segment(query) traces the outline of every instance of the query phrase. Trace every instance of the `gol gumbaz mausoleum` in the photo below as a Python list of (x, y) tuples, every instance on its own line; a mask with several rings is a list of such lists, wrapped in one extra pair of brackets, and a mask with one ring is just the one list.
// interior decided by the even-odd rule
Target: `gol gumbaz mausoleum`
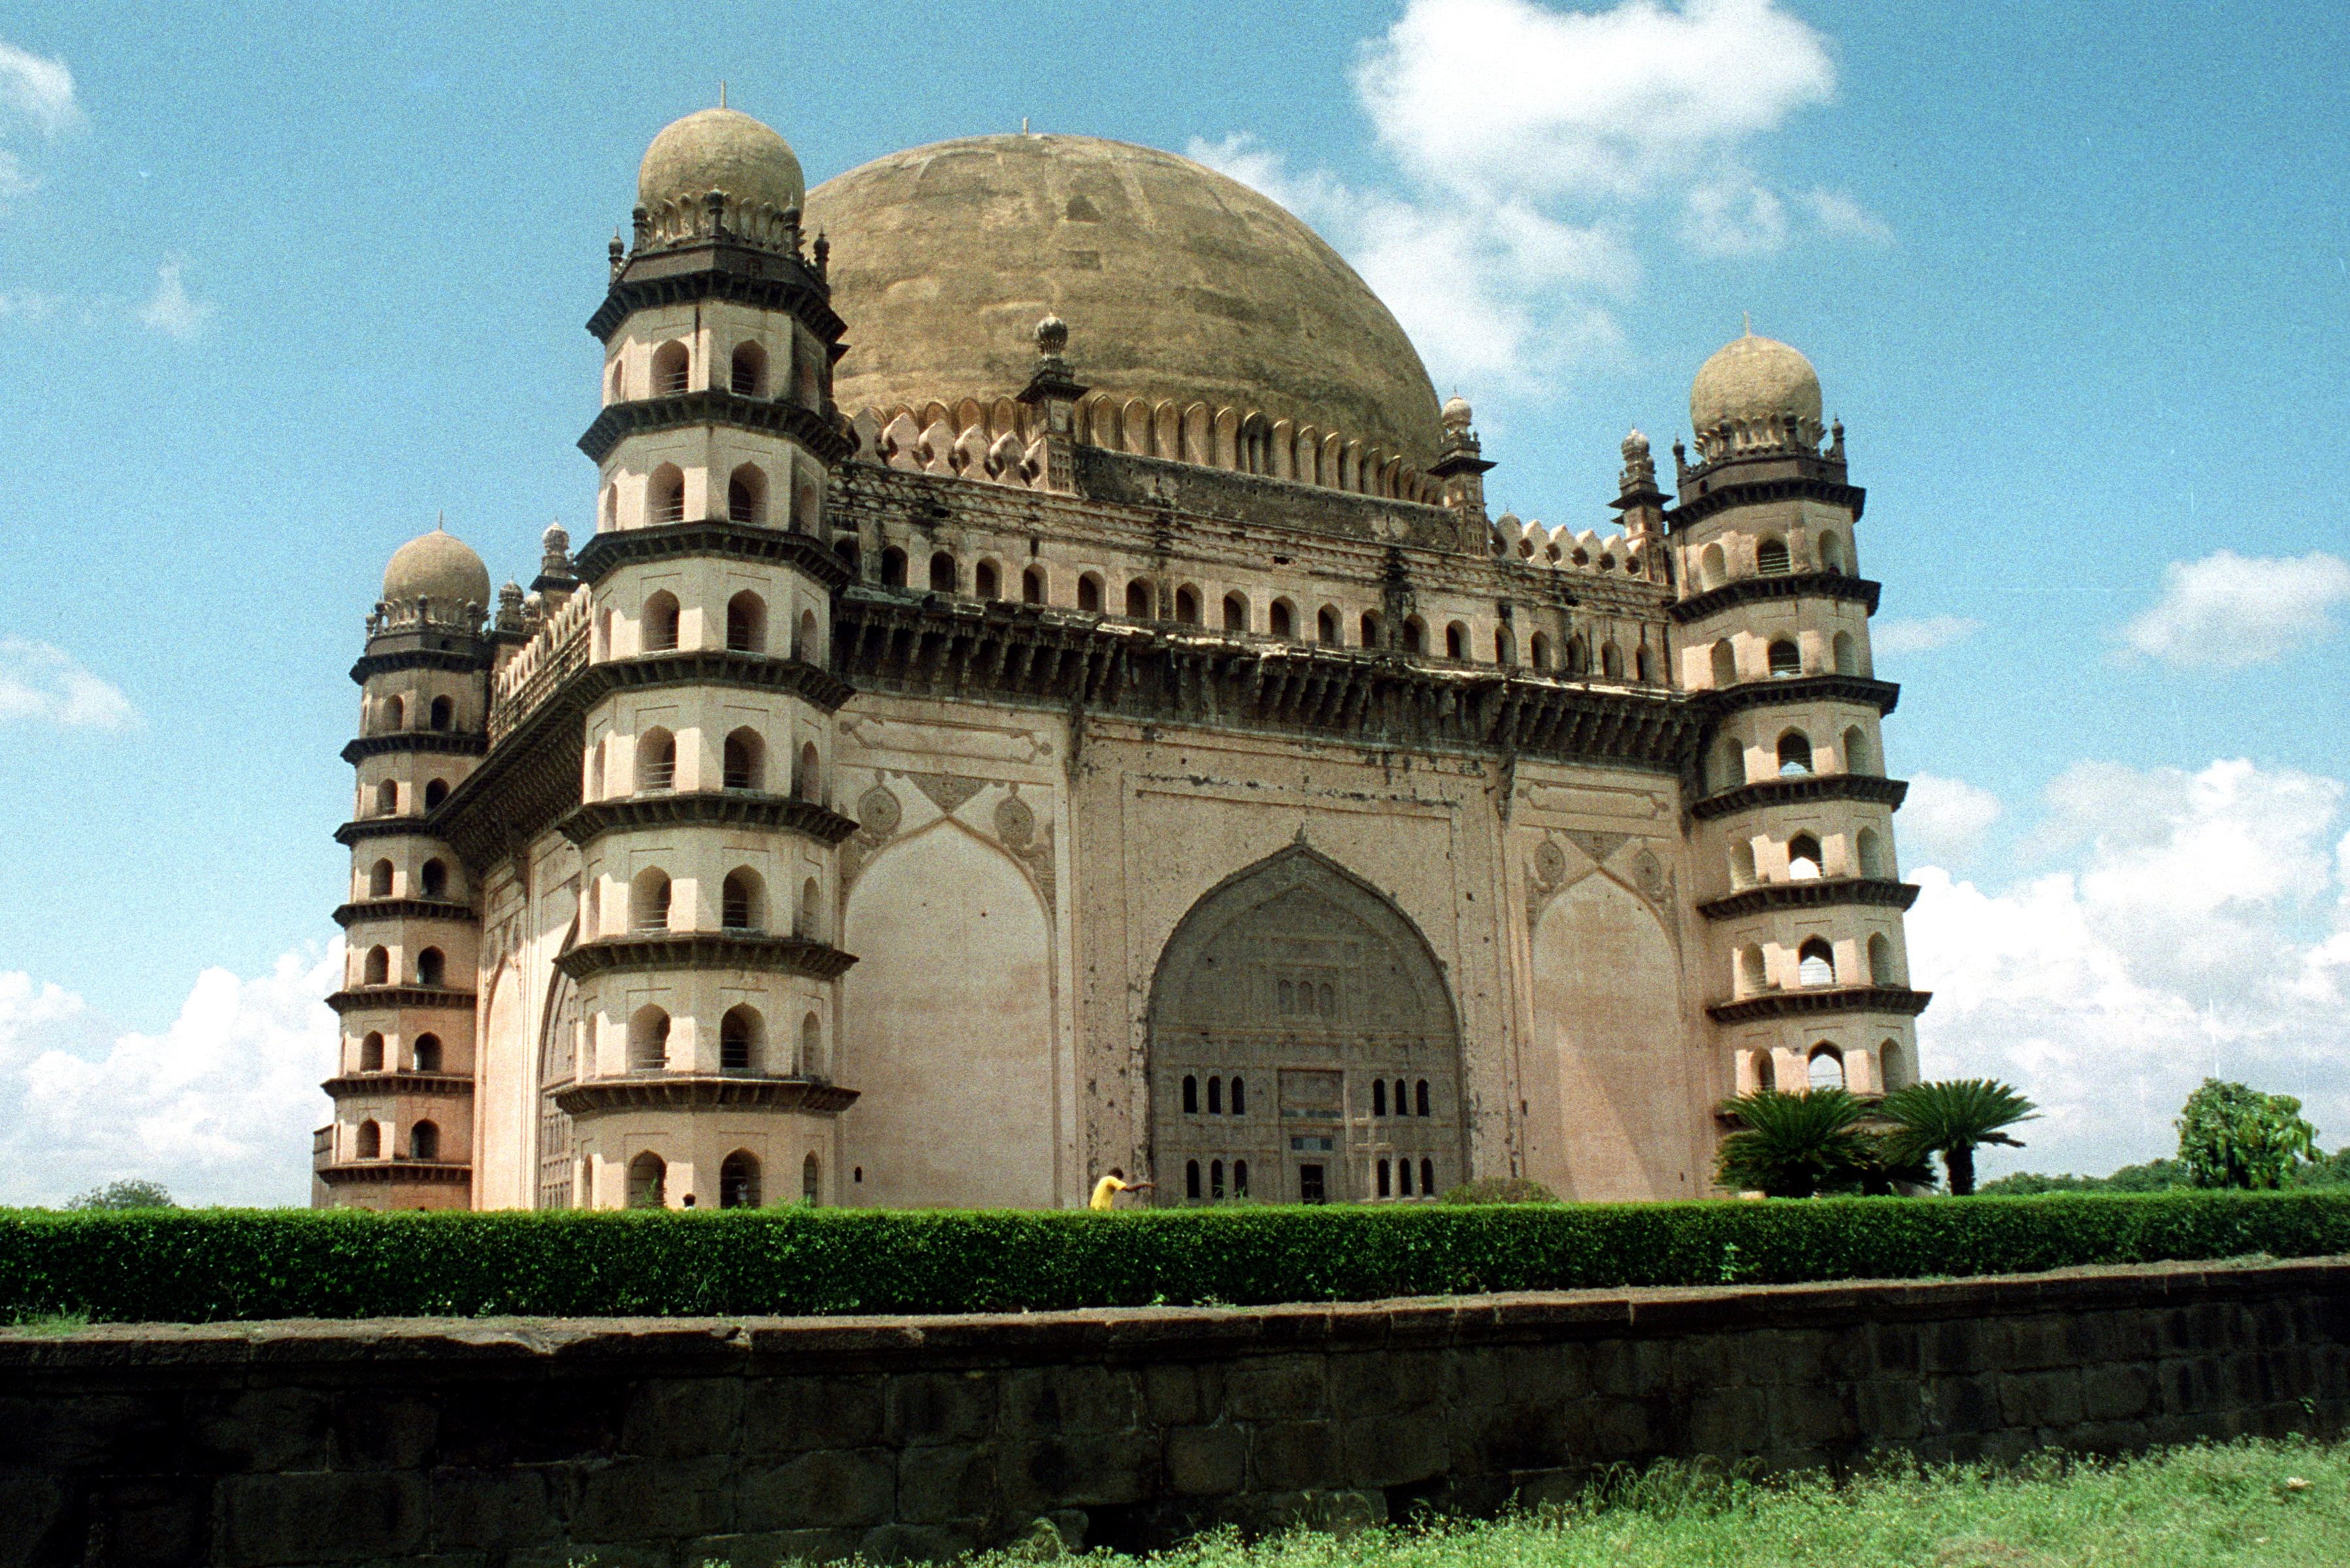
[(599, 475), (588, 538), (550, 528), (527, 589), (439, 530), (399, 549), (365, 628), (354, 802), (333, 1119), (315, 1136), (315, 1202), (368, 1207), (1075, 1206), (1110, 1166), (1155, 1179), (1159, 1200), (1419, 1201), (1476, 1176), (1526, 1176), (1583, 1200), (1705, 1196), (1724, 1096), (1760, 1086), (1836, 1083), (1868, 1096), (1917, 1076), (1911, 990), (1880, 723), (1898, 691), (1872, 675), (1858, 489), (1804, 357), (1750, 332), (1701, 366), (1669, 475), (1638, 431), (1623, 442), (1613, 527), (1580, 532), (1489, 515), (1471, 407), (1440, 400), (1397, 320), (1327, 244), (1265, 197), (1179, 156), (1079, 136), (984, 136), (890, 155), (807, 192), (792, 150), (766, 125), (723, 108), (684, 118), (653, 140), (589, 330), (603, 348), (599, 408), (578, 442)]

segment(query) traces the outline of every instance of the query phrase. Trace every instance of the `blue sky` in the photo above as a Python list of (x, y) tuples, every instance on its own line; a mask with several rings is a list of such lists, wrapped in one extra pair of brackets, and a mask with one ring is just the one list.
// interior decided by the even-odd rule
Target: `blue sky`
[[(2350, 422), (2340, 350), (2350, 305), (2350, 168), (2340, 156), (2350, 15), (2324, 8), (1961, 7), (1721, 1), (1675, 7), (1471, 0), (1302, 6), (575, 5), (546, 26), (513, 8), (16, 6), (0, 24), (0, 1196), (53, 1196), (60, 1143), (90, 1172), (146, 1159), (200, 1195), (298, 1198), (278, 1130), (320, 1117), (316, 963), (346, 863), (328, 836), (348, 797), (349, 662), (386, 555), (442, 512), (501, 576), (529, 575), (539, 528), (588, 515), (593, 470), (572, 444), (595, 409), (597, 348), (584, 330), (645, 141), (716, 91), (785, 133), (816, 181), (900, 146), (1031, 124), (1191, 151), (1289, 201), (1346, 251), (1399, 309), (1441, 387), (1477, 404), (1498, 504), (1551, 523), (1602, 524), (1626, 427), (1680, 434), (1689, 377), (1746, 312), (1813, 356), (1869, 494), (1862, 566), (1886, 583), (1878, 666), (1906, 687), (1887, 739), (1894, 771), (1919, 781), (1901, 826), (1906, 870), (1929, 888), (1912, 925), (1913, 968), (1943, 992), (1925, 1028), (1928, 1070), (2013, 1076), (2052, 1107), (2032, 1165), (2098, 1166), (2161, 1151), (2178, 1098), (2208, 1067), (2309, 1095), (2330, 1143), (2350, 1142), (2343, 781), (2350, 779), (2340, 622), (2350, 583), (2331, 438)], [(134, 1106), (140, 1147), (68, 1125), (93, 1106)]]

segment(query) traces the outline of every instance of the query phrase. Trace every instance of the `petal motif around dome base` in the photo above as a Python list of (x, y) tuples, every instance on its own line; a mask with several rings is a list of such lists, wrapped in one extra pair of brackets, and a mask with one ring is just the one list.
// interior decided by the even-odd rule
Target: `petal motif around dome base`
[(491, 578), (479, 555), (453, 535), (437, 528), (401, 545), (389, 561), (382, 584), (382, 598), (385, 603), (401, 604), (425, 598), (442, 607), (468, 604), (486, 608), (491, 603)]

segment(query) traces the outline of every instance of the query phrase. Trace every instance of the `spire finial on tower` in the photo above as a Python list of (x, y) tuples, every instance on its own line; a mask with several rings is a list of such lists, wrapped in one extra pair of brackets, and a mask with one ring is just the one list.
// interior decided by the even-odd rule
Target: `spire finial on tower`
[(1743, 336), (1750, 337), (1753, 336), (1752, 325), (1751, 312), (1742, 311)]
[(436, 509), (436, 514), (435, 532), (445, 532), (445, 509)]
[(719, 97), (718, 107), (723, 109), (726, 108), (727, 83), (724, 78), (721, 78), (719, 85)]

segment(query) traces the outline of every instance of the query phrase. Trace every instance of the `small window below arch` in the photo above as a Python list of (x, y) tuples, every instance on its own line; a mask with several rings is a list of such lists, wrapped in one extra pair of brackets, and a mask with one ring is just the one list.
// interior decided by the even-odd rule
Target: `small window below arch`
[(1359, 645), (1367, 649), (1376, 649), (1383, 644), (1383, 623), (1378, 610), (1366, 610), (1359, 618)]
[(1209, 1197), (1211, 1201), (1220, 1201), (1225, 1197), (1225, 1168), (1222, 1159), (1211, 1160), (1210, 1170)]
[(1466, 659), (1468, 656), (1468, 631), (1463, 624), (1456, 621), (1449, 624), (1446, 629), (1446, 658), (1457, 660)]
[(636, 930), (645, 932), (663, 931), (670, 928), (672, 891), (671, 877), (658, 868), (646, 868), (632, 879), (630, 892), (631, 924)]
[(745, 342), (736, 347), (732, 356), (730, 387), (733, 395), (758, 398), (766, 396), (767, 355), (764, 348), (754, 342)]
[(821, 804), (821, 784), (818, 754), (814, 742), (803, 743), (795, 770), (794, 794), (799, 799)]
[(1838, 631), (1832, 639), (1832, 654), (1835, 670), (1838, 674), (1849, 676), (1860, 675), (1856, 641), (1850, 632)]
[(643, 648), (650, 652), (675, 650), (679, 646), (681, 620), (680, 604), (674, 595), (663, 590), (650, 597), (644, 604), (641, 621)]
[(1080, 576), (1077, 587), (1077, 607), (1082, 611), (1099, 614), (1103, 609), (1103, 581), (1098, 574), (1087, 573)]
[(1339, 616), (1335, 607), (1326, 606), (1316, 615), (1316, 635), (1318, 642), (1326, 646), (1339, 646), (1343, 641)]
[(1837, 575), (1849, 575), (1848, 560), (1841, 535), (1832, 531), (1821, 533), (1817, 540), (1816, 550), (1820, 569), (1824, 572)]
[(1185, 1114), (1198, 1114), (1200, 1107), (1199, 1081), (1195, 1075), (1185, 1075), (1181, 1084), (1181, 1098), (1182, 1109)]
[(1402, 628), (1402, 639), (1404, 651), (1414, 654), (1424, 654), (1427, 649), (1427, 628), (1425, 621), (1418, 615), (1407, 617)]
[(1530, 659), (1533, 669), (1539, 672), (1550, 672), (1554, 664), (1551, 641), (1546, 633), (1538, 630), (1531, 636)]
[(655, 470), (648, 483), (648, 512), (650, 519), (654, 524), (670, 524), (682, 522), (684, 515), (684, 475), (677, 466), (664, 463)]
[(729, 732), (723, 744), (722, 786), (726, 790), (749, 792), (760, 790), (764, 782), (764, 742), (755, 731), (746, 726)]
[(362, 1039), (359, 1064), (360, 1072), (380, 1072), (385, 1067), (385, 1043), (381, 1033), (369, 1032)]
[(725, 1012), (720, 1022), (720, 1070), (724, 1073), (747, 1074), (754, 1070), (758, 1058), (763, 1031), (762, 1020), (755, 1010), (746, 1005), (737, 1005)]
[(1277, 598), (1269, 608), (1268, 634), (1277, 639), (1295, 639), (1295, 611), (1288, 601)]
[(667, 730), (656, 727), (644, 732), (637, 741), (635, 761), (635, 789), (638, 794), (668, 792), (675, 787), (677, 752), (674, 737)]
[(448, 889), (448, 869), (444, 863), (436, 857), (426, 861), (421, 870), (421, 883), (423, 896), (428, 898), (440, 898), (446, 896)]
[(442, 950), (434, 947), (426, 947), (418, 953), (416, 963), (416, 982), (421, 987), (432, 989), (442, 988), (446, 979), (445, 958)]
[(754, 464), (745, 463), (736, 468), (728, 479), (728, 518), (733, 524), (754, 525), (763, 524), (766, 522), (768, 486), (765, 473)]
[(363, 960), (361, 984), (374, 986), (390, 984), (390, 957), (388, 950), (380, 945), (369, 950)]
[(1727, 638), (1714, 641), (1710, 649), (1710, 668), (1711, 685), (1716, 689), (1723, 689), (1737, 683), (1737, 672), (1734, 647)]
[(985, 601), (994, 601), (1001, 597), (1001, 576), (999, 568), (993, 561), (983, 560), (976, 566), (974, 575), (974, 592), (976, 597)]
[(1150, 618), (1153, 612), (1153, 596), (1150, 584), (1145, 579), (1137, 577), (1128, 581), (1125, 592), (1125, 614), (1130, 618)]
[(1222, 1079), (1219, 1076), (1211, 1076), (1208, 1079), (1206, 1106), (1208, 1115), (1222, 1115)]
[(1767, 1050), (1757, 1050), (1748, 1054), (1747, 1062), (1750, 1092), (1769, 1092), (1776, 1089), (1775, 1072), (1773, 1053)]
[(822, 1028), (816, 1012), (811, 1012), (804, 1016), (800, 1031), (798, 1056), (795, 1065), (797, 1074), (804, 1076), (819, 1076), (824, 1069), (824, 1056), (822, 1047)]
[(442, 1044), (437, 1034), (426, 1032), (417, 1037), (411, 1049), (415, 1070), (420, 1073), (437, 1074), (443, 1070), (443, 1057)]
[(428, 782), (423, 794), (423, 806), (428, 812), (439, 806), (447, 797), (449, 787), (444, 780), (434, 779)]
[(1791, 730), (1783, 734), (1777, 744), (1776, 753), (1779, 775), (1783, 777), (1807, 776), (1814, 773), (1813, 747), (1808, 736), (1799, 731)]
[(724, 1209), (756, 1209), (762, 1205), (760, 1162), (749, 1152), (738, 1149), (726, 1156), (722, 1162), (720, 1176), (720, 1208)]
[(1709, 589), (1720, 587), (1726, 581), (1728, 576), (1725, 554), (1720, 543), (1708, 544), (1700, 553), (1698, 562), (1698, 576), (1700, 587)]
[(1835, 972), (1832, 948), (1824, 939), (1813, 938), (1804, 942), (1798, 950), (1798, 982), (1806, 988), (1832, 986), (1835, 984)]
[(1620, 648), (1612, 640), (1600, 645), (1600, 666), (1603, 678), (1619, 680), (1623, 675), (1623, 659)]
[(757, 872), (748, 867), (739, 867), (727, 874), (722, 884), (721, 909), (721, 929), (743, 931), (765, 929), (764, 883)]
[(958, 590), (960, 578), (958, 564), (951, 554), (944, 551), (933, 552), (929, 566), (929, 584), (931, 591), (937, 593), (953, 593)]
[(1890, 873), (1885, 856), (1882, 837), (1874, 828), (1861, 828), (1856, 836), (1856, 855), (1860, 874), (1864, 877), (1881, 880), (1889, 878)]
[(1654, 653), (1645, 643), (1636, 649), (1635, 669), (1637, 680), (1645, 684), (1653, 684), (1656, 679), (1656, 665)]
[(1871, 985), (1883, 988), (1900, 987), (1903, 982), (1891, 941), (1885, 934), (1877, 933), (1870, 937), (1866, 947)]
[(1383, 1158), (1376, 1162), (1376, 1195), (1380, 1198), (1388, 1198), (1392, 1192), (1391, 1161)]
[(1768, 990), (1768, 977), (1764, 955), (1760, 946), (1749, 945), (1737, 950), (1734, 981), (1737, 994), (1751, 995)]
[(1041, 566), (1031, 566), (1024, 571), (1022, 580), (1022, 597), (1024, 604), (1041, 605), (1048, 602), (1048, 582), (1045, 568)]
[(728, 602), (726, 622), (726, 647), (733, 651), (763, 651), (765, 646), (767, 616), (764, 599), (756, 593), (747, 590), (736, 593)]
[(1398, 1196), (1408, 1198), (1413, 1196), (1413, 1184), (1411, 1162), (1409, 1158), (1398, 1160)]
[(657, 1006), (646, 1005), (631, 1016), (629, 1028), (629, 1065), (631, 1071), (656, 1071), (666, 1068), (671, 1022), (668, 1014)]
[(1201, 1168), (1197, 1158), (1186, 1161), (1185, 1175), (1185, 1197), (1191, 1200), (1199, 1200), (1202, 1196)]
[(655, 395), (666, 396), (682, 394), (688, 389), (690, 371), (690, 355), (685, 343), (672, 341), (658, 347), (652, 358), (651, 374)]
[(1226, 632), (1245, 634), (1250, 628), (1249, 606), (1246, 597), (1237, 592), (1226, 595), (1222, 604), (1222, 626)]
[(1791, 569), (1791, 560), (1787, 545), (1783, 540), (1773, 537), (1762, 540), (1757, 546), (1756, 556), (1758, 574), (1763, 576), (1787, 575)]
[(1813, 1047), (1808, 1059), (1808, 1086), (1814, 1091), (1845, 1088), (1846, 1081), (1844, 1060), (1841, 1051), (1832, 1044), (1823, 1043)]
[(391, 862), (387, 858), (375, 862), (369, 872), (368, 888), (369, 896), (374, 898), (388, 898), (392, 895), (394, 872)]
[(1866, 733), (1860, 726), (1846, 727), (1842, 737), (1846, 772), (1854, 774), (1876, 774), (1879, 770), (1872, 753)]
[(1908, 1067), (1905, 1050), (1898, 1041), (1889, 1038), (1882, 1041), (1877, 1050), (1877, 1078), (1879, 1088), (1888, 1090), (1908, 1086), (1914, 1075)]
[(1733, 889), (1753, 886), (1758, 880), (1756, 859), (1751, 841), (1741, 839), (1731, 844), (1729, 856), (1731, 879)]
[(886, 587), (905, 588), (908, 585), (907, 574), (908, 563), (906, 552), (895, 546), (888, 546), (882, 553), (880, 564), (881, 573), (881, 585)]
[(1497, 664), (1504, 666), (1513, 665), (1517, 661), (1514, 639), (1509, 628), (1504, 627), (1496, 628), (1494, 639), (1494, 659)]
[(1790, 841), (1788, 846), (1790, 880), (1812, 880), (1820, 878), (1823, 875), (1824, 864), (1821, 844), (1815, 836), (1807, 833), (1798, 835)]
[(1372, 1085), (1372, 1103), (1371, 1113), (1374, 1117), (1382, 1118), (1388, 1115), (1388, 1099), (1386, 1080), (1374, 1078)]
[(1773, 679), (1783, 679), (1799, 676), (1803, 670), (1799, 646), (1792, 639), (1782, 639), (1769, 644), (1768, 655), (1770, 673)]
[(1249, 1193), (1249, 1168), (1247, 1160), (1243, 1159), (1234, 1161), (1232, 1169), (1233, 1193), (1236, 1198), (1246, 1198)]
[(1431, 1115), (1430, 1082), (1424, 1078), (1418, 1081), (1415, 1086), (1415, 1115), (1424, 1117)]
[(410, 1132), (410, 1158), (421, 1161), (433, 1161), (439, 1159), (439, 1130), (435, 1123), (426, 1120), (414, 1123)]
[(1239, 1116), (1246, 1114), (1246, 1094), (1244, 1078), (1236, 1075), (1231, 1081), (1231, 1115)]
[(1175, 618), (1180, 624), (1197, 626), (1202, 623), (1201, 595), (1196, 587), (1187, 585), (1178, 587), (1175, 597)]
[(802, 1203), (809, 1207), (817, 1206), (821, 1200), (821, 1165), (817, 1155), (811, 1153), (805, 1157), (802, 1167)]
[(1424, 1158), (1419, 1161), (1422, 1197), (1436, 1197), (1436, 1186), (1435, 1168), (1431, 1158)]
[(628, 1165), (626, 1206), (633, 1210), (666, 1208), (666, 1163), (656, 1154), (647, 1151), (637, 1156)]
[(384, 780), (378, 784), (375, 794), (377, 815), (387, 816), (396, 815), (398, 810), (398, 790), (396, 783), (390, 780)]
[(434, 697), (430, 706), (428, 722), (430, 729), (436, 732), (448, 732), (453, 727), (454, 709), (453, 700), (447, 695)]
[(404, 728), (406, 711), (404, 700), (396, 694), (384, 700), (380, 711), (382, 729), (387, 732), (397, 732)]
[(382, 1152), (381, 1130), (378, 1123), (370, 1120), (360, 1124), (357, 1132), (355, 1149), (357, 1158), (380, 1158)]
[(817, 878), (811, 877), (804, 881), (795, 917), (794, 934), (809, 940), (819, 941), (825, 940), (821, 918), (822, 905), (821, 888)]

